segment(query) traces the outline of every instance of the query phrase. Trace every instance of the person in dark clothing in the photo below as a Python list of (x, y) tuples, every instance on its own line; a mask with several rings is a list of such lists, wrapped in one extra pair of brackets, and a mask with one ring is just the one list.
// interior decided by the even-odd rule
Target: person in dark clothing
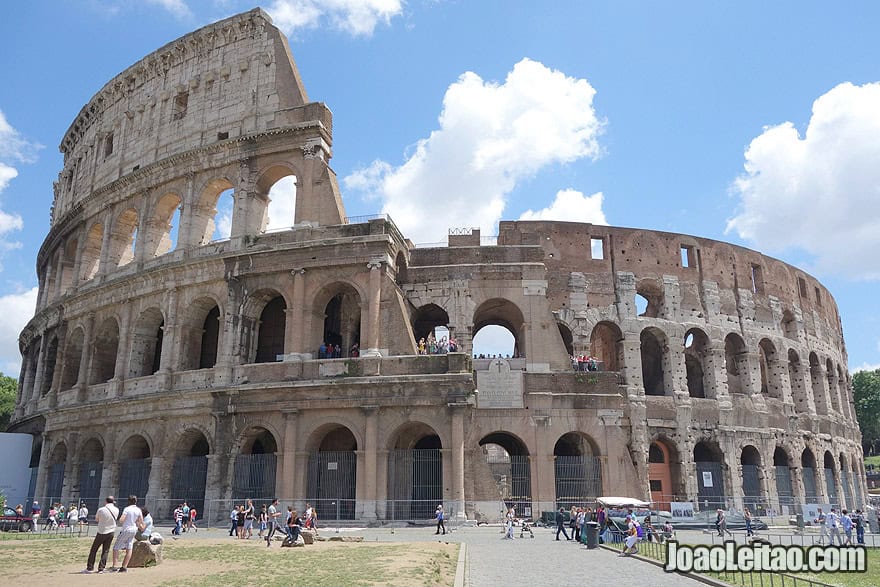
[(559, 541), (559, 534), (561, 531), (567, 540), (572, 540), (568, 535), (564, 526), (564, 518), (563, 514), (565, 510), (561, 507), (557, 513), (555, 518), (557, 529), (556, 536), (556, 540)]

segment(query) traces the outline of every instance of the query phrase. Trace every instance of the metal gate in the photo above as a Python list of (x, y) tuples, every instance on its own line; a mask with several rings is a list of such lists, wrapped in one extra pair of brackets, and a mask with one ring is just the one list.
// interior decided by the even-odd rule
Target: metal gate
[(827, 468), (824, 470), (826, 486), (826, 493), (828, 502), (837, 508), (838, 502), (834, 473), (833, 469)]
[(713, 462), (696, 462), (695, 465), (697, 476), (699, 508), (708, 509), (721, 508), (725, 507), (724, 477), (721, 463)]
[(583, 505), (594, 502), (596, 498), (602, 495), (601, 470), (601, 463), (599, 457), (585, 456), (555, 456), (555, 484), (557, 507), (564, 507), (569, 508), (573, 505)]
[(775, 466), (776, 486), (780, 509), (784, 506), (789, 508), (789, 513), (793, 513), (794, 500), (790, 468), (787, 466)]
[(505, 504), (508, 508), (512, 506), (520, 516), (531, 517), (531, 490), (530, 457), (526, 455), (505, 455), (500, 458), (495, 453), (489, 452), (486, 457), (491, 472)]
[(852, 510), (854, 509), (853, 505), (854, 503), (853, 496), (852, 487), (850, 479), (850, 475), (846, 469), (841, 469), (841, 480), (843, 488), (846, 501), (846, 507)]
[(241, 454), (237, 455), (234, 463), (233, 500), (255, 499), (271, 499), (275, 497), (276, 474), (276, 454)]
[(354, 451), (318, 451), (310, 454), (308, 468), (307, 499), (317, 511), (318, 519), (331, 520), (339, 519), (350, 520), (355, 518), (356, 502), (356, 486), (357, 456)]
[(742, 481), (744, 505), (749, 508), (753, 514), (763, 508), (765, 504), (760, 485), (759, 468), (757, 465), (742, 465)]
[(136, 495), (142, 504), (148, 490), (151, 465), (151, 459), (130, 459), (132, 460), (121, 461), (119, 469), (119, 485), (118, 496), (122, 503), (126, 503), (126, 500), (129, 495)]
[(62, 501), (62, 496), (64, 480), (64, 475), (65, 467), (64, 463), (50, 465), (46, 493), (46, 502), (50, 505), (54, 503)]
[(388, 464), (388, 490), (389, 500), (386, 516), (391, 520), (433, 519), (436, 505), (442, 503), (443, 493), (442, 464), (442, 454), (440, 449), (398, 449), (389, 451)]
[(180, 502), (186, 501), (188, 505), (204, 515), (205, 511), (204, 505), (208, 460), (207, 456), (190, 456), (176, 458), (173, 465), (171, 485), (171, 493), (169, 497), (172, 501), (171, 506), (175, 507)]
[(85, 503), (89, 511), (93, 513), (96, 512), (100, 504), (100, 491), (103, 472), (103, 463), (100, 461), (89, 461), (81, 463), (79, 484), (80, 490), (80, 502)]
[(805, 499), (806, 503), (811, 504), (818, 502), (818, 498), (815, 469), (806, 467), (802, 469)]

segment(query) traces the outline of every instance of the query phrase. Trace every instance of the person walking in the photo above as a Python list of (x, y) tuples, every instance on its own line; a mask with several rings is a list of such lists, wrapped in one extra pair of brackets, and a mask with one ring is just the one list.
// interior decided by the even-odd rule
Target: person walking
[(823, 545), (827, 536), (826, 516), (821, 507), (817, 508), (817, 516), (813, 521), (818, 524), (820, 533), (819, 538), (819, 545)]
[(718, 508), (716, 516), (716, 527), (718, 532), (718, 536), (724, 538), (725, 533), (733, 538), (733, 534), (727, 528), (727, 524), (726, 515), (723, 509)]
[[(143, 531), (145, 527), (142, 511), (137, 505), (138, 498), (134, 495), (128, 496), (128, 505), (123, 511), (120, 517), (121, 527), (113, 548), (113, 565), (111, 571), (118, 570), (118, 572), (127, 572), (127, 567), (131, 557), (136, 534), (139, 530)], [(120, 567), (117, 569), (118, 553), (122, 550), (126, 551)]]
[(745, 507), (744, 515), (746, 527), (746, 537), (750, 537), (754, 535), (752, 524), (752, 515), (749, 509)]
[(442, 528), (442, 534), (445, 535), (446, 531), (444, 520), (444, 515), (442, 503), (438, 505), (435, 511), (436, 529), (435, 535), (440, 534)]
[(825, 517), (825, 524), (829, 538), (829, 545), (833, 547), (836, 537), (838, 545), (842, 545), (842, 539), (839, 532), (840, 523), (839, 516), (837, 513), (835, 508), (831, 508), (830, 512)]
[(559, 533), (561, 532), (565, 537), (567, 541), (572, 539), (569, 537), (564, 525), (564, 515), (565, 509), (564, 507), (560, 507), (559, 511), (556, 513), (555, 520), (557, 528), (556, 536), (556, 540), (559, 541)]
[(857, 544), (864, 545), (865, 521), (865, 517), (860, 509), (856, 509), (853, 519), (853, 522), (856, 530), (856, 534)]
[(104, 573), (107, 561), (108, 552), (112, 543), (116, 527), (116, 520), (119, 514), (119, 510), (115, 505), (115, 498), (112, 496), (106, 496), (105, 505), (98, 509), (96, 513), (97, 533), (93, 541), (89, 554), (86, 569), (80, 572), (86, 575), (94, 572), (95, 559), (99, 548), (102, 550), (97, 573)]
[(268, 519), (269, 529), (266, 537), (267, 547), (271, 547), (271, 539), (279, 525), (278, 523), (278, 519), (281, 513), (277, 511), (278, 504), (278, 500), (276, 497), (272, 502), (268, 509)]

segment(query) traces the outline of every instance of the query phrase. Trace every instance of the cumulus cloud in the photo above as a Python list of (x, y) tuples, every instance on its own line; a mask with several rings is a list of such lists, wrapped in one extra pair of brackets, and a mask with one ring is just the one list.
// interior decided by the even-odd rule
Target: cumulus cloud
[(378, 24), (389, 24), (392, 17), (402, 14), (403, 0), (275, 0), (267, 9), (275, 24), (289, 36), (298, 30), (318, 27), (326, 23), (356, 36), (370, 36)]
[(604, 196), (602, 192), (598, 192), (590, 196), (586, 196), (581, 192), (570, 188), (558, 191), (554, 200), (550, 206), (537, 211), (529, 209), (520, 216), (519, 220), (551, 220), (590, 223), (600, 225), (608, 225), (602, 207)]
[[(10, 124), (0, 109), (0, 194), (6, 189), (12, 180), (18, 176), (18, 171), (14, 163), (31, 163), (36, 160), (37, 153), (42, 146), (27, 140)], [(21, 247), (21, 243), (9, 238), (11, 232), (23, 230), (23, 221), (20, 215), (0, 210), (0, 259), (6, 251), (17, 249)]]
[(18, 343), (18, 336), (23, 328), (34, 314), (36, 304), (38, 288), (35, 287), (26, 291), (0, 296), (0, 369), (5, 375), (18, 378), (20, 370), (21, 360)]
[(437, 130), (417, 142), (405, 162), (399, 168), (381, 160), (344, 178), (344, 186), (382, 199), (384, 212), (389, 213), (405, 233), (418, 242), (442, 241), (451, 227), (481, 227), (487, 234), (493, 231), (504, 210), (509, 195), (518, 183), (550, 165), (571, 162), (585, 157), (596, 158), (602, 153), (597, 138), (604, 127), (593, 107), (594, 90), (587, 80), (573, 78), (530, 59), (524, 59), (513, 67), (503, 83), (485, 81), (473, 72), (466, 72), (446, 90)]
[(859, 86), (843, 82), (813, 102), (812, 116), (802, 137), (792, 122), (766, 128), (745, 150), (745, 172), (733, 183), (733, 191), (740, 199), (738, 212), (728, 223), (727, 231), (733, 231), (768, 252), (779, 252), (789, 249), (800, 249), (814, 256), (817, 271), (870, 280), (880, 279), (880, 260), (876, 253), (880, 240), (880, 93), (880, 82)]
[(185, 18), (192, 15), (190, 8), (184, 0), (146, 0), (150, 4), (156, 5), (166, 10), (176, 17), (179, 18)]

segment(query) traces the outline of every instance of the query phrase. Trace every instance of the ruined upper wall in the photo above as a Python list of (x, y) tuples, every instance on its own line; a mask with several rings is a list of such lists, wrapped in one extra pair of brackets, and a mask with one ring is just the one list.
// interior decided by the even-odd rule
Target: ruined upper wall
[[(59, 147), (64, 156), (64, 167), (55, 186), (53, 226), (82, 200), (97, 189), (150, 164), (199, 147), (259, 131), (293, 126), (309, 117), (303, 108), (308, 99), (284, 35), (274, 26), (266, 12), (256, 9), (212, 24), (179, 38), (147, 56), (112, 79), (84, 106), (66, 133)], [(330, 119), (321, 121), (329, 127)]]

